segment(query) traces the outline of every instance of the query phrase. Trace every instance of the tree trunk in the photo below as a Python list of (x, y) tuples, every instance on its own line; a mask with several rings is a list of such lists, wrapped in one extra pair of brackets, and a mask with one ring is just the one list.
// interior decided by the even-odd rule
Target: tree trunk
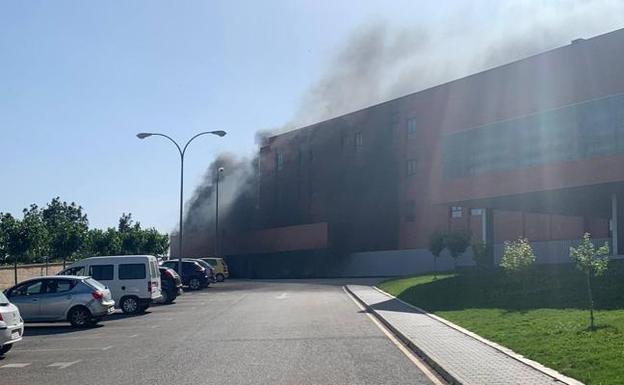
[(590, 313), (590, 329), (593, 330), (595, 329), (594, 316), (594, 305), (592, 292), (591, 285), (591, 272), (587, 272), (587, 284), (588, 294)]
[(17, 255), (15, 255), (14, 260), (14, 284), (17, 285), (18, 281), (18, 271), (17, 273), (18, 265), (18, 259)]
[(438, 257), (434, 256), (434, 280), (437, 280), (437, 258)]

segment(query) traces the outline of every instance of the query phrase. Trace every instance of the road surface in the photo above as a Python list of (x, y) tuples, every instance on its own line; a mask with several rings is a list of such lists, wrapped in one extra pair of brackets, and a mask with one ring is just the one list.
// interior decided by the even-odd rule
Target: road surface
[(131, 317), (116, 313), (96, 328), (81, 330), (62, 324), (35, 325), (27, 327), (24, 340), (0, 361), (0, 384), (5, 385), (56, 384), (70, 385), (99, 384), (127, 385), (239, 384), (432, 384), (428, 376), (383, 333), (381, 329), (364, 313), (342, 289), (342, 280), (247, 281), (241, 280), (215, 284), (203, 291), (185, 293), (172, 305), (151, 307), (147, 314)]

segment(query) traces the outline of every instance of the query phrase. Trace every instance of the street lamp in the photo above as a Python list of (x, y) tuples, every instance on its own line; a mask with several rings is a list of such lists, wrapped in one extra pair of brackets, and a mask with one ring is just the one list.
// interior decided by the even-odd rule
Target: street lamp
[(210, 134), (222, 137), (226, 135), (226, 131), (220, 130), (213, 131), (209, 131), (198, 133), (187, 141), (182, 149), (177, 142), (167, 135), (159, 133), (149, 133), (143, 132), (136, 135), (138, 139), (144, 139), (153, 136), (161, 136), (171, 141), (177, 147), (180, 157), (180, 191), (179, 214), (179, 239), (178, 266), (179, 274), (182, 274), (183, 233), (183, 190), (184, 158), (185, 153), (190, 143), (196, 138), (203, 135)]
[(219, 167), (217, 171), (216, 187), (215, 218), (215, 242), (214, 249), (215, 257), (219, 257), (219, 245), (220, 241), (219, 236), (219, 186), (220, 174), (223, 173), (224, 169), (223, 167)]

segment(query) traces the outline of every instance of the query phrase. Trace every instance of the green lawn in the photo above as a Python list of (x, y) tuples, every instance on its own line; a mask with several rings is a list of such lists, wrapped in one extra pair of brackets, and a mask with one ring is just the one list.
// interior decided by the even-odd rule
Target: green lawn
[(587, 294), (584, 276), (569, 265), (535, 266), (524, 284), (498, 271), (490, 272), (465, 271), (458, 274), (441, 274), (435, 281), (432, 274), (387, 281), (377, 285), (383, 290), (419, 307), (423, 308), (536, 361), (589, 384), (624, 384), (624, 261), (611, 262), (608, 273), (595, 280), (594, 291), (597, 311), (596, 315), (597, 331), (588, 331), (589, 314), (587, 307)]

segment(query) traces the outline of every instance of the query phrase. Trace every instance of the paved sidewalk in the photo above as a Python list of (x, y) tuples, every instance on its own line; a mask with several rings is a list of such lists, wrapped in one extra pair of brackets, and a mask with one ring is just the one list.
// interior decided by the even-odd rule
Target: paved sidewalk
[(488, 385), (499, 384), (529, 384), (533, 385), (544, 384), (580, 384), (580, 382), (563, 376), (543, 366), (543, 371), (527, 364), (521, 356), (507, 354), (484, 341), (463, 332), (461, 328), (455, 329), (435, 317), (408, 305), (369, 286), (348, 285), (347, 289), (370, 310), (374, 313), (410, 347), (422, 356), (449, 381), (462, 384)]

